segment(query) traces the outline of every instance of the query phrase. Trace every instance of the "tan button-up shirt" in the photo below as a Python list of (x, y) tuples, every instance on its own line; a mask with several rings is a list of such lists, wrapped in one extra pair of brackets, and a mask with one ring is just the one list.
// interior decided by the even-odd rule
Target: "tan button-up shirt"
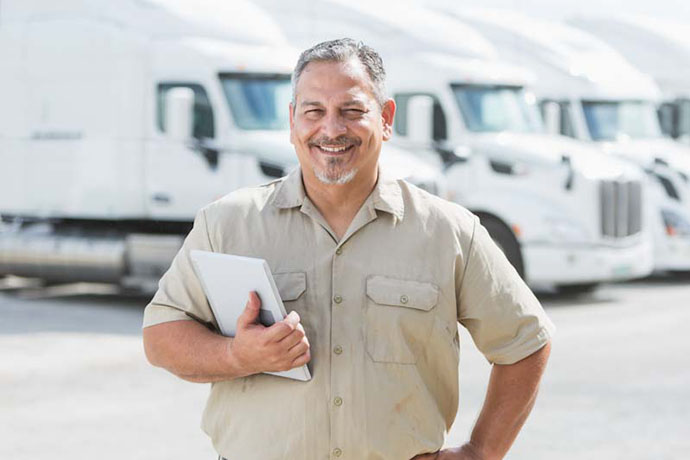
[(236, 191), (200, 210), (190, 233), (145, 312), (144, 327), (173, 320), (196, 320), (216, 328), (214, 317), (190, 263), (189, 250), (197, 249), (264, 258), (269, 264), (287, 311), (297, 310), (311, 345), (311, 381), (304, 382), (263, 374), (213, 384), (201, 424), (218, 452), (229, 459), (304, 460), (335, 458), (358, 460), (375, 459), (403, 460), (442, 448), (444, 433), (451, 425), (457, 412), (459, 350), (458, 321), (469, 330), (477, 346), (491, 363), (511, 364), (535, 352), (547, 342), (554, 328), (540, 305), (473, 214), (458, 205), (439, 199), (401, 180), (380, 179), (340, 241), (306, 195), (298, 168), (287, 177), (263, 186)]

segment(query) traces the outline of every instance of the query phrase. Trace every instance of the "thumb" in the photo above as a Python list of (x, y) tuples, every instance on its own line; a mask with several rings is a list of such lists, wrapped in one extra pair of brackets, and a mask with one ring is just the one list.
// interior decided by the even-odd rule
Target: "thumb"
[(261, 303), (257, 293), (253, 291), (249, 293), (249, 298), (244, 310), (238, 318), (237, 323), (237, 329), (243, 329), (253, 324), (257, 323)]

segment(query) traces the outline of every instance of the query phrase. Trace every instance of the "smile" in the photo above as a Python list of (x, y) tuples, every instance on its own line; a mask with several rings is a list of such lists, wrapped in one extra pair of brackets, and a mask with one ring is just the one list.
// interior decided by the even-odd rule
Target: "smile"
[(316, 147), (320, 150), (326, 153), (331, 154), (336, 154), (343, 153), (349, 150), (353, 147), (351, 144), (350, 146), (334, 147), (318, 146), (314, 146)]

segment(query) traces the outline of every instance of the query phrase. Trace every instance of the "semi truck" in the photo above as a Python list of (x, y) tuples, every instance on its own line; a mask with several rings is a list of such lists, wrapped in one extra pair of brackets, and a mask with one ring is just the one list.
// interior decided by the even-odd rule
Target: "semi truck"
[(690, 27), (686, 24), (645, 16), (620, 15), (616, 17), (593, 17), (585, 16), (572, 18), (566, 22), (596, 36), (618, 51), (640, 71), (651, 76), (662, 92), (658, 111), (661, 127), (665, 135), (685, 143), (690, 143)]
[[(149, 292), (169, 265), (200, 208), (236, 188), (259, 184), (282, 176), (298, 162), (289, 141), (288, 105), (291, 97), (290, 73), (297, 57), (276, 25), (255, 5), (237, 1), (223, 6), (210, 1), (188, 2), (167, 0), (87, 1), (3, 0), (0, 4), (0, 206), (0, 275), (35, 277), (50, 282), (90, 281), (116, 283)], [(444, 179), (439, 169), (404, 150), (387, 145), (380, 160), (395, 174), (439, 195), (445, 193)]]
[(322, 40), (346, 35), (364, 41), (382, 53), (387, 69), (389, 91), (396, 101), (395, 139), (399, 146), (424, 152), (430, 148), (436, 158), (443, 161), (453, 199), (476, 213), (521, 275), (534, 287), (553, 286), (573, 292), (590, 290), (600, 282), (646, 276), (652, 269), (651, 239), (642, 218), (643, 175), (638, 167), (605, 156), (593, 148), (563, 136), (544, 133), (536, 101), (525, 89), (530, 73), (498, 61), (498, 50), (473, 28), (425, 8), (408, 5), (403, 9), (387, 4), (332, 0), (317, 10), (271, 0), (258, 0), (258, 4), (272, 13), (291, 43), (304, 47)]
[(690, 149), (662, 136), (655, 108), (660, 96), (660, 89), (649, 76), (640, 72), (615, 50), (595, 37), (565, 24), (537, 19), (506, 10), (468, 9), (446, 7), (443, 11), (474, 27), (495, 45), (504, 60), (527, 67), (535, 73), (536, 79), (533, 89), (539, 100), (549, 131), (591, 143), (605, 152), (636, 164), (646, 172), (649, 189), (645, 217), (652, 230), (654, 245), (654, 268), (658, 271), (690, 271)]

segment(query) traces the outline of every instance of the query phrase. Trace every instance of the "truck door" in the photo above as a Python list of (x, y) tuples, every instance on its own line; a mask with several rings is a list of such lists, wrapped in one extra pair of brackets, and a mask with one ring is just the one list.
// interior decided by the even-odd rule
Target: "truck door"
[[(149, 213), (151, 217), (166, 220), (177, 220), (190, 221), (200, 208), (217, 198), (221, 179), (218, 173), (218, 152), (200, 147), (204, 143), (212, 142), (216, 136), (216, 125), (213, 105), (205, 88), (200, 84), (192, 82), (160, 82), (155, 89), (155, 126), (153, 135), (147, 147), (146, 193)], [(193, 120), (193, 138), (187, 141), (174, 140), (166, 136), (166, 95), (172, 88), (190, 88), (194, 93)]]

